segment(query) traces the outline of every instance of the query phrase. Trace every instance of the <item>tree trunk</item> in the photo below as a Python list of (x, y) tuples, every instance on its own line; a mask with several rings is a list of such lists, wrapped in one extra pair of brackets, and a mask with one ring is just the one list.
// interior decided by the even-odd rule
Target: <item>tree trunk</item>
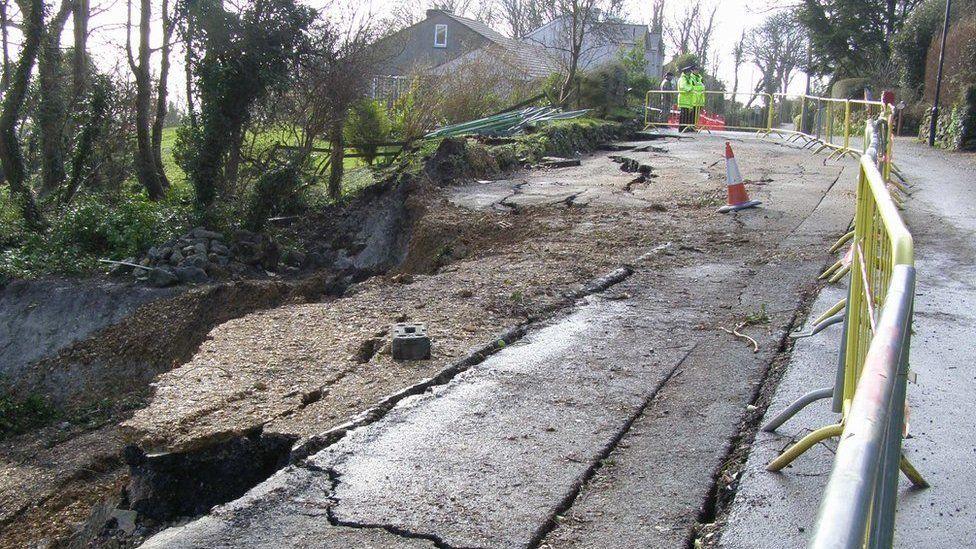
[(72, 62), (72, 104), (76, 104), (85, 92), (87, 87), (88, 65), (87, 45), (88, 25), (90, 14), (90, 5), (89, 0), (76, 0), (73, 19), (73, 44), (74, 48)]
[(344, 138), (343, 133), (344, 119), (335, 120), (330, 129), (330, 171), (327, 190), (330, 197), (334, 200), (338, 200), (341, 196), (344, 167), (343, 163), (344, 149)]
[(150, 55), (150, 34), (151, 0), (141, 0), (139, 35), (138, 62), (135, 67), (136, 87), (136, 129), (137, 137), (136, 168), (137, 176), (141, 184), (146, 188), (149, 198), (154, 201), (163, 198), (164, 193), (155, 162), (151, 140), (150, 123), (151, 99), (152, 93), (149, 69)]
[(10, 74), (9, 39), (8, 30), (8, 16), (7, 14), (8, 0), (0, 0), (0, 36), (2, 36), (2, 74), (0, 74), (0, 92), (5, 91), (8, 85)]
[(161, 51), (161, 60), (155, 116), (152, 127), (152, 145), (154, 162), (160, 182), (166, 188), (170, 184), (165, 173), (161, 153), (161, 145), (164, 122), (167, 114), (167, 80), (170, 67), (170, 43), (173, 31), (173, 26), (168, 9), (168, 0), (162, 0), (162, 7), (163, 41)]
[(83, 126), (76, 146), (71, 164), (71, 172), (69, 180), (61, 199), (61, 204), (69, 204), (81, 185), (85, 166), (91, 158), (94, 145), (99, 136), (105, 116), (107, 98), (105, 88), (96, 84), (92, 89), (90, 105), (87, 120)]
[(20, 57), (4, 98), (2, 112), (0, 116), (0, 167), (10, 188), (12, 197), (17, 204), (28, 227), (36, 231), (44, 228), (44, 220), (26, 180), (26, 172), (16, 128), (28, 89), (30, 77), (39, 50), (43, 32), (43, 19), (44, 11), (43, 0), (24, 1), (21, 7), (24, 14), (24, 38)]
[(187, 114), (191, 127), (197, 127), (197, 121), (193, 99), (193, 65), (192, 42), (194, 30), (193, 23), (193, 18), (191, 13), (184, 13), (185, 25), (184, 39), (185, 55), (184, 61), (185, 79), (185, 89), (187, 105)]
[(565, 108), (568, 104), (576, 76), (579, 56), (577, 52), (572, 52), (570, 62), (567, 72), (567, 75), (560, 90), (559, 97), (559, 105)]
[(227, 158), (224, 169), (225, 185), (225, 191), (231, 196), (236, 196), (238, 191), (237, 187), (239, 178), (239, 172), (241, 157), (241, 149), (245, 132), (244, 127), (244, 123), (241, 126), (234, 129), (229, 137), (230, 145)]
[(38, 65), (39, 95), (38, 125), (41, 154), (41, 179), (40, 196), (46, 196), (60, 188), (66, 178), (63, 149), (63, 131), (65, 127), (66, 112), (63, 89), (62, 57), (60, 47), (61, 34), (66, 23), (74, 8), (74, 4), (69, 0), (65, 0), (58, 12), (48, 24), (41, 42)]

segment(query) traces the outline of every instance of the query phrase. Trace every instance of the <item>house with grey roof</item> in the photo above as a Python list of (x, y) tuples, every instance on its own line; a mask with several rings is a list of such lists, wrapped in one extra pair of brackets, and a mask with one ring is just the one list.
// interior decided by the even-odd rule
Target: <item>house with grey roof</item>
[[(643, 48), (646, 61), (646, 75), (658, 78), (662, 77), (663, 57), (662, 41), (660, 32), (652, 32), (647, 25), (629, 23), (614, 19), (598, 20), (588, 27), (583, 39), (578, 62), (578, 70), (583, 71), (593, 70), (615, 61), (621, 51)], [(543, 48), (551, 56), (555, 56), (557, 62), (565, 66), (569, 58), (572, 22), (570, 16), (561, 16), (527, 34), (522, 40)]]
[[(444, 10), (427, 10), (425, 19), (382, 39), (381, 44), (385, 51), (384, 60), (378, 63), (377, 74), (396, 76), (406, 75), (418, 69), (435, 74), (442, 74), (453, 71), (469, 63), (487, 60), (498, 61), (499, 70), (511, 71), (513, 77), (523, 80), (540, 79), (560, 70), (561, 64), (559, 41), (564, 40), (565, 20), (559, 18), (537, 29), (522, 39), (507, 37), (479, 21), (459, 16)], [(620, 50), (632, 48), (639, 44), (645, 47), (649, 76), (661, 77), (661, 34), (648, 32), (648, 26), (616, 22), (596, 33), (585, 46), (581, 69), (590, 70), (612, 61)]]

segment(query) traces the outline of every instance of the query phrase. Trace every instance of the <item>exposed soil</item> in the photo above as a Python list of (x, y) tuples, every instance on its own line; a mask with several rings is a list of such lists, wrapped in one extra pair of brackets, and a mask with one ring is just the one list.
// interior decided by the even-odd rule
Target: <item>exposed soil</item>
[[(568, 304), (565, 297), (593, 278), (628, 262), (670, 268), (710, 263), (743, 247), (744, 242), (762, 243), (762, 235), (731, 233), (741, 219), (713, 213), (724, 198), (722, 151), (688, 147), (668, 153), (668, 142), (657, 142), (664, 148), (639, 152), (637, 164), (652, 166), (655, 176), (638, 183), (604, 154), (584, 157), (581, 167), (523, 172), (497, 183), (469, 182), (461, 186), (416, 188), (408, 206), (414, 215), (404, 261), (397, 270), (355, 285), (340, 299), (327, 298), (339, 290), (336, 280), (328, 274), (299, 283), (245, 282), (193, 290), (178, 297), (149, 304), (133, 317), (41, 364), (29, 381), (30, 387), (58, 388), (64, 403), (90, 405), (90, 395), (131, 395), (131, 399), (111, 412), (97, 428), (59, 425), (0, 444), (1, 547), (23, 547), (28, 540), (61, 539), (89, 514), (94, 502), (118, 497), (125, 478), (118, 455), (124, 442), (150, 453), (197, 452), (255, 432), (304, 440), (344, 423), (385, 396), (430, 377), (510, 327), (534, 320)], [(397, 362), (389, 355), (389, 325), (406, 320), (425, 322), (434, 345), (430, 361)], [(802, 175), (803, 161), (777, 167), (778, 151), (766, 145), (750, 146), (754, 180)], [(770, 260), (768, 246), (748, 246), (756, 264)], [(749, 192), (764, 196), (762, 184), (749, 184)], [(776, 211), (756, 213), (776, 222)], [(661, 299), (694, 299), (682, 294)], [(143, 390), (151, 380), (151, 395)]]

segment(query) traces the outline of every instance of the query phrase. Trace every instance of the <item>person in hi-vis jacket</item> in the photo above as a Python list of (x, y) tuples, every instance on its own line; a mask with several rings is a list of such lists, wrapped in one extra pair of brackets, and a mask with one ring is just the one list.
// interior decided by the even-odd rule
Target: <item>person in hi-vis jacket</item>
[(704, 106), (704, 84), (695, 64), (691, 64), (682, 68), (682, 72), (678, 80), (678, 104), (680, 111), (680, 131), (690, 131), (694, 129), (700, 109)]

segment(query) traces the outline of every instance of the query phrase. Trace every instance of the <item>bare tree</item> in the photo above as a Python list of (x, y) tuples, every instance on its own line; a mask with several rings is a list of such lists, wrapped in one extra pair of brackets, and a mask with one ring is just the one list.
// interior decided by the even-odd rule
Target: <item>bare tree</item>
[(499, 18), (508, 21), (504, 6), (496, 5), (495, 0), (403, 0), (394, 4), (389, 17), (384, 23), (391, 30), (398, 30), (413, 25), (424, 18), (427, 9), (438, 9), (458, 15), (475, 19), (490, 25), (497, 22)]
[(716, 4), (707, 15), (702, 10), (702, 17), (696, 20), (692, 28), (691, 39), (691, 44), (696, 55), (702, 67), (706, 66), (710, 56), (711, 40), (714, 29), (715, 18), (718, 6)]
[(498, 0), (500, 14), (500, 18), (509, 28), (509, 32), (513, 37), (520, 38), (548, 22), (554, 15), (556, 11), (554, 0)]
[(550, 57), (561, 67), (564, 80), (560, 87), (558, 101), (562, 104), (567, 104), (576, 81), (578, 73), (585, 68), (589, 56), (598, 49), (608, 47), (620, 30), (615, 22), (622, 10), (622, 0), (555, 0), (553, 21), (550, 25), (549, 32), (537, 37), (533, 37), (532, 41), (543, 47), (550, 53)]
[(146, 189), (150, 200), (158, 200), (164, 197), (164, 189), (153, 152), (150, 127), (150, 114), (152, 102), (152, 91), (150, 69), (150, 28), (152, 8), (151, 0), (140, 0), (140, 9), (138, 61), (134, 58), (131, 45), (131, 20), (132, 0), (128, 0), (127, 5), (128, 12), (127, 23), (127, 51), (128, 61), (136, 81), (136, 171), (139, 181)]
[(738, 41), (737, 40), (733, 47), (733, 59), (734, 71), (732, 93), (732, 98), (734, 102), (738, 90), (739, 80), (739, 70), (744, 60), (745, 52), (746, 32), (744, 29)]
[(675, 51), (675, 55), (682, 55), (690, 52), (691, 38), (693, 29), (700, 17), (701, 9), (701, 2), (696, 0), (695, 2), (686, 4), (684, 9), (681, 13), (676, 15), (665, 27), (665, 33), (668, 40)]
[(17, 126), (27, 94), (31, 74), (41, 45), (44, 28), (44, 9), (43, 0), (20, 0), (19, 7), (24, 16), (24, 38), (19, 59), (6, 89), (0, 119), (0, 164), (4, 177), (28, 227), (35, 230), (42, 229), (45, 223), (27, 181), (27, 175), (20, 143), (17, 134)]
[(651, 31), (653, 33), (663, 34), (664, 26), (664, 16), (665, 0), (654, 0), (652, 7), (652, 13), (650, 25)]
[(804, 62), (805, 49), (804, 45), (805, 41), (802, 28), (791, 14), (784, 12), (779, 12), (766, 19), (761, 26), (750, 32), (744, 45), (744, 52), (760, 72), (762, 76), (754, 92), (762, 91), (769, 94), (786, 91), (796, 71)]
[(343, 131), (350, 109), (354, 103), (364, 97), (369, 86), (372, 67), (383, 51), (371, 47), (377, 34), (371, 17), (359, 17), (354, 15), (342, 21), (325, 21), (316, 30), (312, 51), (299, 69), (294, 97), (302, 129), (303, 159), (307, 159), (315, 140), (324, 136), (329, 142), (330, 152), (329, 164), (328, 193), (334, 200), (341, 196), (341, 184), (344, 171), (343, 160), (345, 145)]
[(702, 0), (696, 0), (686, 4), (684, 10), (671, 19), (669, 24), (665, 25), (665, 34), (670, 44), (675, 50), (676, 55), (694, 53), (702, 67), (706, 66), (710, 52), (711, 44), (718, 4), (710, 6)]

